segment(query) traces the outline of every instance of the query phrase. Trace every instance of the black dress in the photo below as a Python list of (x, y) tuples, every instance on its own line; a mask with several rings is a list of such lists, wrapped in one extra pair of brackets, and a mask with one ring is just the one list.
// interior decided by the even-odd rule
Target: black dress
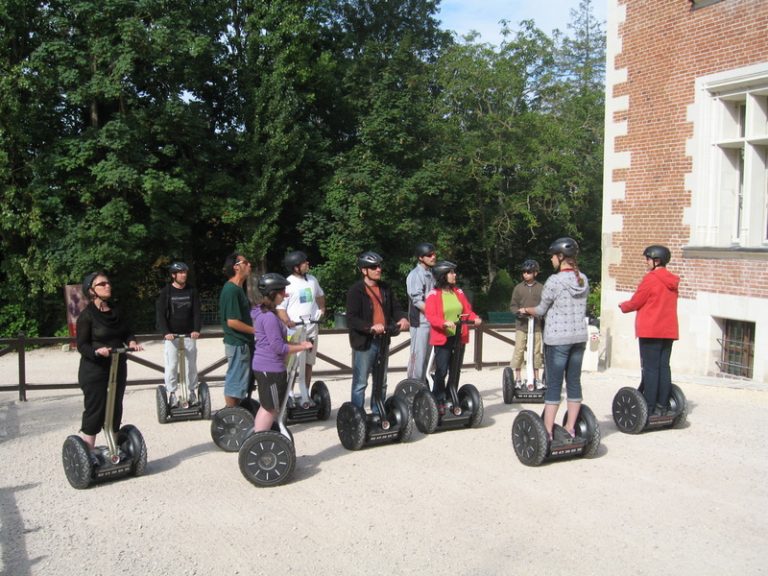
[[(96, 435), (103, 428), (106, 411), (107, 389), (112, 357), (97, 356), (96, 350), (102, 347), (123, 347), (129, 342), (135, 340), (135, 336), (118, 309), (113, 307), (108, 312), (100, 312), (93, 303), (89, 303), (77, 319), (77, 348), (81, 355), (78, 374), (78, 381), (84, 395), (84, 409), (82, 417), (82, 432), (89, 435)], [(126, 355), (120, 355), (117, 377), (117, 392), (114, 416), (114, 432), (119, 429), (122, 416), (122, 402), (127, 378)]]

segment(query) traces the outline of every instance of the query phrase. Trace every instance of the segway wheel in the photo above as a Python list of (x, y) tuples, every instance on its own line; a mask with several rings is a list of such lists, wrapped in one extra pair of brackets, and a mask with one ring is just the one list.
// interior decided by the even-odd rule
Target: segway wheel
[(121, 450), (126, 453), (131, 460), (131, 474), (135, 476), (141, 476), (145, 473), (147, 461), (147, 450), (145, 442), (141, 433), (134, 425), (124, 425), (119, 431), (117, 437), (117, 443)]
[(480, 426), (482, 422), (484, 414), (484, 407), (481, 395), (476, 387), (471, 384), (465, 384), (459, 388), (458, 395), (461, 407), (463, 411), (471, 411), (471, 416), (465, 427), (471, 428)]
[(296, 458), (294, 445), (290, 440), (278, 432), (266, 431), (251, 435), (243, 444), (239, 451), (239, 463), (240, 471), (247, 480), (256, 486), (263, 487), (279, 485), (287, 481), (291, 476), (295, 466)]
[(250, 411), (240, 406), (235, 407), (226, 407), (216, 412), (211, 421), (211, 435), (214, 442), (218, 447), (226, 452), (234, 452), (239, 451), (245, 440), (252, 431), (254, 423), (254, 416)]
[(439, 414), (436, 401), (432, 393), (424, 389), (416, 394), (413, 403), (413, 415), (416, 426), (423, 434), (430, 434), (434, 433), (437, 427)]
[(90, 485), (93, 473), (93, 464), (91, 460), (89, 450), (87, 445), (82, 438), (76, 435), (70, 435), (66, 439), (63, 445), (62, 454), (62, 459), (66, 477), (72, 487), (76, 489), (85, 489)]
[(326, 384), (322, 381), (317, 381), (312, 385), (311, 392), (311, 397), (318, 407), (318, 412), (317, 416), (318, 420), (325, 421), (330, 418), (332, 406), (331, 405), (331, 398), (329, 390)]
[(362, 408), (356, 406), (350, 402), (345, 402), (339, 409), (337, 415), (337, 432), (342, 445), (349, 450), (358, 450), (362, 448), (365, 442), (366, 432), (366, 415)]
[(512, 404), (514, 401), (514, 374), (512, 368), (506, 367), (503, 372), (502, 384), (502, 388), (503, 400), (505, 404)]
[(681, 388), (674, 384), (671, 387), (670, 402), (671, 410), (677, 414), (673, 421), (672, 428), (679, 428), (683, 427), (687, 420), (687, 400)]
[[(586, 439), (586, 445), (582, 456), (589, 458), (596, 455), (601, 441), (601, 433), (598, 422), (592, 410), (586, 405), (582, 404), (577, 419), (575, 428), (576, 436), (581, 437)], [(563, 426), (565, 426), (567, 419), (567, 412), (563, 420)]]
[(198, 386), (198, 397), (200, 404), (201, 414), (201, 418), (205, 420), (211, 420), (211, 402), (210, 391), (208, 386), (205, 382), (200, 382)]
[(397, 442), (406, 442), (411, 438), (413, 430), (414, 422), (411, 413), (410, 406), (405, 398), (401, 396), (392, 396), (385, 401), (385, 409), (388, 419), (395, 424), (398, 428)]
[(397, 384), (394, 395), (404, 397), (410, 407), (413, 404), (415, 397), (421, 390), (428, 389), (427, 385), (423, 381), (411, 378), (406, 378)]
[(168, 404), (167, 393), (164, 386), (161, 385), (156, 388), (156, 405), (158, 422), (163, 424), (167, 423), (169, 414), (169, 408)]
[(635, 388), (629, 387), (622, 387), (614, 397), (612, 407), (613, 419), (618, 429), (622, 432), (629, 434), (637, 434), (643, 431), (646, 426), (648, 418), (648, 409), (647, 404), (641, 392)]
[(513, 423), (511, 436), (514, 450), (520, 462), (525, 465), (534, 467), (540, 465), (545, 459), (548, 448), (548, 442), (546, 430), (542, 419), (531, 410), (523, 410), (518, 414)]

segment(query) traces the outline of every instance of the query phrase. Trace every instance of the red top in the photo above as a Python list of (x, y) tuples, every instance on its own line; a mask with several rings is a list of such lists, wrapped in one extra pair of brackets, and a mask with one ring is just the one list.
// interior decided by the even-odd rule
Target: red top
[[(430, 325), (430, 335), (429, 344), (435, 346), (444, 345), (447, 340), (446, 330), (443, 325), (445, 321), (443, 306), (442, 290), (438, 289), (433, 289), (428, 294), (425, 301), (425, 315)], [(454, 288), (454, 293), (461, 304), (462, 308), (462, 315), (467, 314), (469, 315), (468, 319), (473, 321), (478, 317), (473, 311), (470, 304), (463, 291), (459, 288)], [(467, 325), (463, 324), (461, 328), (461, 338), (463, 343), (468, 343), (469, 339), (469, 330)]]
[(677, 311), (678, 289), (680, 278), (670, 272), (664, 267), (658, 267), (645, 275), (631, 299), (618, 305), (624, 313), (637, 311), (635, 326), (636, 330), (636, 336), (640, 338), (660, 338), (678, 340), (679, 334)]

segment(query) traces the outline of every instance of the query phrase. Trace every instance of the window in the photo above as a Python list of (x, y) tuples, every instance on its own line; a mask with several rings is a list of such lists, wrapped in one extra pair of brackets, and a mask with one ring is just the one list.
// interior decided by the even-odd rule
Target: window
[(720, 359), (717, 363), (721, 373), (751, 379), (753, 374), (754, 347), (755, 337), (755, 323), (724, 319), (723, 324), (723, 338), (718, 340), (721, 346), (721, 352)]
[(692, 210), (693, 221), (692, 244), (698, 246), (752, 248), (768, 248), (768, 63), (732, 72), (722, 73), (697, 81), (694, 123)]

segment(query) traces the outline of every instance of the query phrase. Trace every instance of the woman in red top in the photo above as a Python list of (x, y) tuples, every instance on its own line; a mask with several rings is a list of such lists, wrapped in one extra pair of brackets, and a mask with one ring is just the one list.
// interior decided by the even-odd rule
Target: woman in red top
[[(481, 318), (474, 313), (463, 291), (456, 286), (456, 264), (448, 261), (439, 261), (431, 269), (435, 282), (435, 287), (427, 296), (425, 302), (425, 315), (430, 325), (429, 345), (434, 346), (435, 354), (434, 394), (440, 412), (444, 414), (446, 397), (445, 379), (448, 372), (456, 336), (456, 322), (465, 315), (477, 325), (482, 323)], [(469, 339), (469, 329), (464, 323), (461, 327), (461, 341), (466, 344)]]
[(669, 399), (671, 388), (671, 378), (670, 359), (673, 342), (679, 338), (677, 308), (679, 277), (669, 272), (665, 267), (671, 257), (670, 249), (659, 245), (653, 245), (646, 248), (643, 254), (648, 272), (644, 277), (631, 299), (618, 305), (624, 313), (637, 311), (635, 326), (640, 348), (643, 392), (650, 412), (654, 415), (664, 415), (669, 408)]

